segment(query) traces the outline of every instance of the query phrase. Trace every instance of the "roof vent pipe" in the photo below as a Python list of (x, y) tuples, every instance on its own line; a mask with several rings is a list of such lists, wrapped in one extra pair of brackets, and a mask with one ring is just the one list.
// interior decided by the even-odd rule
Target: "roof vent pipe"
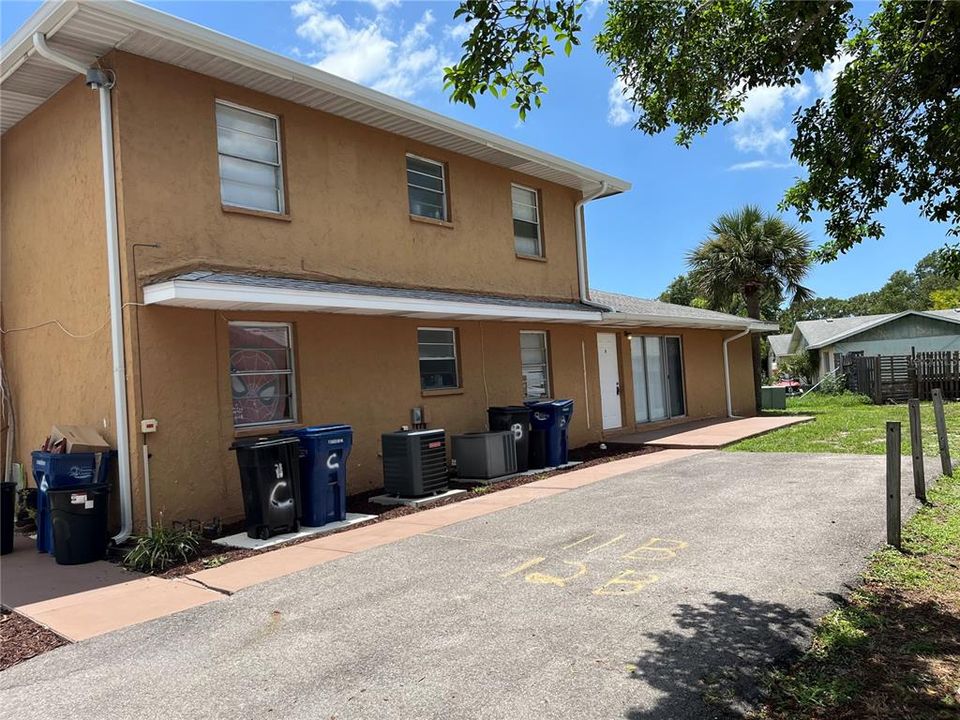
[(88, 67), (73, 59), (52, 50), (47, 46), (44, 34), (38, 32), (33, 35), (33, 44), (37, 53), (44, 58), (83, 75), (87, 86), (99, 92), (100, 125), (107, 255), (115, 415), (118, 459), (118, 472), (121, 518), (121, 529), (113, 539), (116, 544), (123, 543), (132, 534), (132, 496), (129, 433), (127, 411), (121, 288), (120, 280), (119, 248), (111, 101), (110, 91), (114, 84), (111, 73), (95, 67)]
[(576, 255), (577, 262), (580, 303), (609, 310), (607, 306), (594, 303), (589, 299), (589, 293), (586, 263), (585, 233), (583, 208), (589, 202), (605, 194), (608, 188), (608, 182), (601, 181), (600, 186), (596, 192), (584, 195), (575, 205)]

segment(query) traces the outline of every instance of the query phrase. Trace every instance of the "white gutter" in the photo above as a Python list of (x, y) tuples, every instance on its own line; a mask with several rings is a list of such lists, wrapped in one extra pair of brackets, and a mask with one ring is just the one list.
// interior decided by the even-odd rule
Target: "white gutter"
[(583, 209), (587, 203), (601, 196), (607, 191), (608, 185), (607, 180), (602, 180), (597, 191), (589, 195), (585, 194), (575, 205), (576, 253), (580, 302), (605, 309), (606, 307), (590, 301), (587, 279), (585, 235), (585, 223)]
[(117, 442), (121, 529), (113, 539), (116, 544), (123, 543), (132, 534), (132, 497), (129, 434), (126, 397), (126, 386), (119, 255), (119, 248), (111, 101), (111, 89), (114, 84), (105, 71), (95, 67), (88, 67), (48, 48), (43, 32), (33, 34), (33, 44), (37, 53), (47, 59), (84, 75), (88, 87), (98, 90), (100, 111), (101, 156), (102, 162), (107, 253), (115, 416)]
[(723, 340), (723, 351), (724, 373), (726, 396), (727, 414), (729, 418), (736, 418), (741, 417), (733, 415), (733, 410), (731, 390), (730, 370), (728, 348), (729, 343), (750, 334), (750, 329), (748, 328), (737, 334)]

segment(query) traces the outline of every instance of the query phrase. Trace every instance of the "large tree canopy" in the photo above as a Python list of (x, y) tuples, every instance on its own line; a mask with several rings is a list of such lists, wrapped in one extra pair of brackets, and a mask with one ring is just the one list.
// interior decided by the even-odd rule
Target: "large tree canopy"
[[(917, 205), (924, 218), (949, 223), (951, 234), (960, 234), (960, 2), (883, 2), (865, 23), (854, 16), (852, 3), (843, 1), (723, 0), (611, 0), (596, 47), (623, 83), (625, 95), (637, 113), (636, 128), (651, 135), (675, 127), (677, 143), (685, 146), (712, 126), (736, 121), (748, 93), (759, 87), (797, 85), (805, 72), (823, 70), (828, 61), (841, 56), (850, 60), (837, 77), (833, 93), (796, 113), (792, 154), (807, 172), (785, 195), (783, 204), (808, 222), (813, 212), (827, 212), (826, 229), (831, 240), (820, 250), (821, 259), (831, 259), (866, 238), (880, 238), (885, 230), (876, 215), (893, 196)], [(473, 24), (460, 61), (445, 72), (452, 99), (473, 105), (478, 94), (510, 96), (521, 117), (543, 101), (544, 60), (560, 46), (568, 53), (581, 42), (580, 0), (463, 0), (455, 15)], [(954, 268), (960, 268), (960, 250), (953, 253)]]

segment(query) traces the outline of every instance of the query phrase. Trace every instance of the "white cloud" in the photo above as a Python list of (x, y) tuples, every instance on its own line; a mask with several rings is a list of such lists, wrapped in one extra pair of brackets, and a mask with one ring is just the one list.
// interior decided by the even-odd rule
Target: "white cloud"
[(592, 19), (599, 9), (601, 5), (605, 4), (606, 0), (585, 0), (582, 6), (582, 10), (588, 19)]
[(622, 79), (616, 77), (608, 91), (608, 112), (607, 119), (609, 124), (615, 126), (621, 126), (634, 121), (634, 112), (630, 102), (624, 94), (626, 86)]
[(788, 162), (780, 162), (763, 159), (733, 164), (726, 169), (729, 171), (745, 171), (763, 169), (780, 169), (792, 167), (794, 163)]
[(460, 44), (469, 36), (476, 24), (476, 20), (468, 22), (459, 22), (444, 27), (444, 35), (448, 38)]
[[(311, 58), (318, 58), (314, 67), (402, 98), (408, 98), (427, 85), (440, 86), (445, 61), (438, 46), (433, 40), (430, 30), (435, 21), (432, 11), (426, 10), (412, 28), (398, 28), (382, 13), (371, 19), (358, 16), (350, 22), (332, 10), (335, 3), (328, 0), (301, 0), (292, 7), (292, 13), (299, 22), (296, 31), (299, 36), (316, 46), (309, 51)], [(380, 11), (394, 4), (393, 0), (374, 0), (370, 4)]]
[(837, 57), (825, 64), (823, 71), (813, 74), (813, 78), (818, 94), (822, 97), (829, 99), (832, 95), (836, 80), (839, 75), (843, 70), (852, 60), (854, 56), (844, 52)]
[(744, 100), (742, 114), (733, 129), (733, 139), (735, 145), (740, 151), (766, 153), (772, 150), (781, 151), (786, 149), (789, 133), (784, 123), (784, 111), (788, 103), (799, 105), (810, 94), (810, 88), (802, 83), (791, 87), (761, 86), (750, 91)]
[(364, 0), (376, 9), (378, 13), (381, 13), (388, 8), (394, 6), (400, 6), (400, 0)]

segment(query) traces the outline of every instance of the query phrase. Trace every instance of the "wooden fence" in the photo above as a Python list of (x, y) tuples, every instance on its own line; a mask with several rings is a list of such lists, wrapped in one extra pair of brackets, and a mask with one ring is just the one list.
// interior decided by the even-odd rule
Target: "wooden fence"
[(939, 388), (946, 399), (960, 399), (960, 352), (956, 351), (924, 352), (900, 356), (869, 356), (848, 354), (840, 357), (840, 370), (846, 377), (848, 389), (871, 397), (876, 405), (891, 402), (905, 402), (912, 397), (930, 401), (932, 389)]
[(945, 399), (960, 399), (960, 352), (954, 351), (934, 352), (914, 353), (911, 357), (912, 380), (914, 384), (914, 396), (922, 400), (931, 400), (931, 391), (936, 388), (940, 389)]

